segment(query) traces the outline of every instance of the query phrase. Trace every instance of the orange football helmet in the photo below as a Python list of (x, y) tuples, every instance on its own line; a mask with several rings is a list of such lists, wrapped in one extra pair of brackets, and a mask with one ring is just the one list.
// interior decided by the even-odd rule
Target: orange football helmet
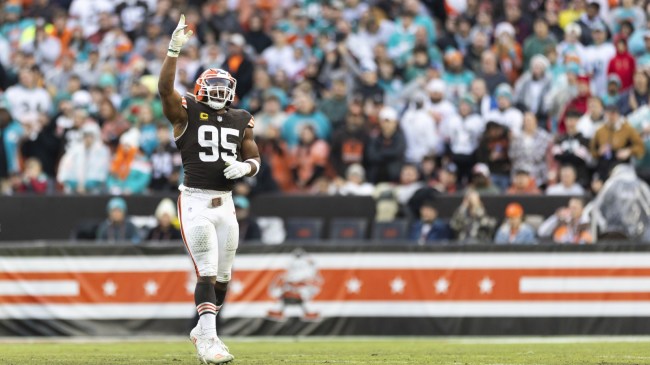
[(196, 81), (194, 93), (198, 101), (204, 103), (210, 107), (218, 110), (230, 105), (234, 99), (237, 81), (230, 73), (222, 69), (210, 68), (203, 72)]

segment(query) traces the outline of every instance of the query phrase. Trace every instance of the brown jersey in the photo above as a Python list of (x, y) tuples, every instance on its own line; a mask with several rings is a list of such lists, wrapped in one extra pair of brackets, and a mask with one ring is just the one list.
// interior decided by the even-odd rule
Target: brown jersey
[(250, 113), (241, 109), (224, 109), (226, 113), (220, 113), (206, 105), (197, 101), (192, 94), (188, 94), (182, 98), (182, 103), (187, 112), (188, 118), (187, 127), (181, 136), (176, 139), (176, 144), (181, 153), (182, 161), (185, 175), (183, 184), (188, 187), (224, 191), (231, 191), (235, 181), (226, 179), (223, 172), (229, 161), (242, 161), (241, 146), (246, 128), (253, 127), (254, 121)]

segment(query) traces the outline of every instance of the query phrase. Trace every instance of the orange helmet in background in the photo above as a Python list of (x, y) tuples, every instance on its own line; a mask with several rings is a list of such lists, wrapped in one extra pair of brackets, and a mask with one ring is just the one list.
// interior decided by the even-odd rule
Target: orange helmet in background
[(194, 91), (197, 101), (201, 102), (214, 109), (221, 109), (230, 105), (235, 97), (236, 83), (236, 79), (230, 75), (230, 73), (222, 69), (210, 68), (203, 72), (196, 81)]

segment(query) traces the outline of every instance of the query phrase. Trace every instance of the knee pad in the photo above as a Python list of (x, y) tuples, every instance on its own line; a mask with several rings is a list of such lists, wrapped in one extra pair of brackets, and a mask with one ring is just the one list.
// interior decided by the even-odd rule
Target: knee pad
[(189, 233), (192, 250), (196, 253), (208, 252), (213, 244), (214, 244), (213, 240), (215, 236), (213, 232), (215, 228), (210, 224), (206, 222), (201, 224), (192, 226)]

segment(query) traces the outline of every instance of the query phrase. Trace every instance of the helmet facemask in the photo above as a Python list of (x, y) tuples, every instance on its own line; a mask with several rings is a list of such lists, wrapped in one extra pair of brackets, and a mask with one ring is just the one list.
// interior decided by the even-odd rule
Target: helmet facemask
[(233, 102), (235, 96), (236, 80), (213, 75), (209, 75), (201, 80), (201, 86), (198, 92), (199, 99), (213, 109), (221, 109)]

